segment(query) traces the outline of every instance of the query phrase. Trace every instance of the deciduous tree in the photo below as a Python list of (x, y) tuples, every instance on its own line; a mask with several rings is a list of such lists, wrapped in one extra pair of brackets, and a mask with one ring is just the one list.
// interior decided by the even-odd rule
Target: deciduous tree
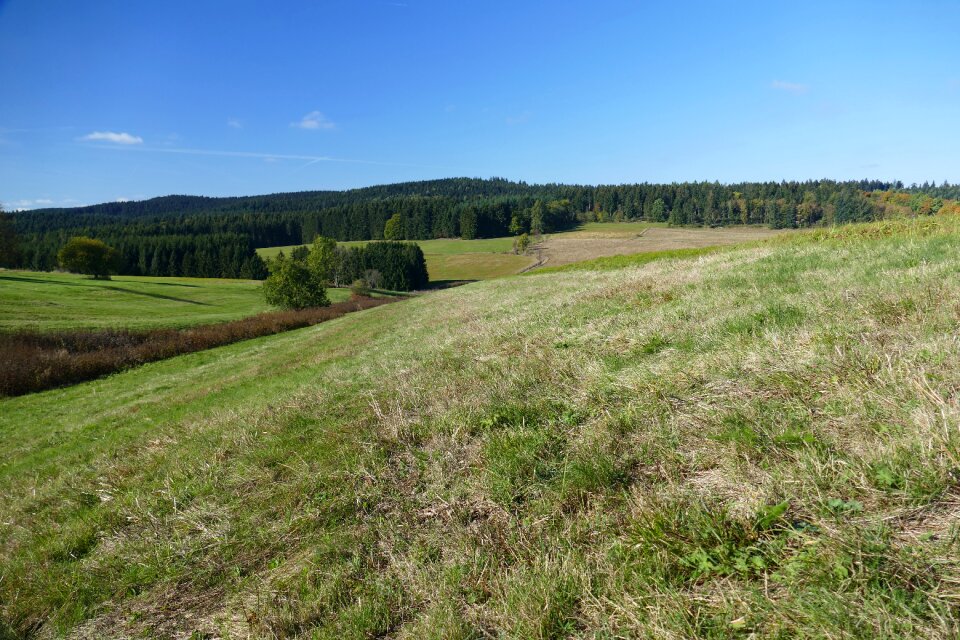
[(325, 283), (332, 283), (337, 287), (336, 278), (340, 256), (337, 250), (337, 240), (321, 236), (317, 236), (314, 240), (307, 261), (309, 268)]
[(395, 213), (389, 218), (385, 224), (383, 236), (385, 240), (400, 240), (404, 239), (403, 217), (399, 213)]
[(61, 249), (58, 254), (58, 261), (61, 267), (71, 272), (90, 275), (97, 279), (109, 279), (109, 275), (115, 272), (118, 255), (116, 250), (99, 240), (87, 237), (73, 237)]
[(326, 306), (330, 304), (323, 281), (302, 261), (279, 256), (271, 263), (272, 271), (263, 284), (263, 290), (267, 303), (273, 305), (289, 309), (300, 309)]

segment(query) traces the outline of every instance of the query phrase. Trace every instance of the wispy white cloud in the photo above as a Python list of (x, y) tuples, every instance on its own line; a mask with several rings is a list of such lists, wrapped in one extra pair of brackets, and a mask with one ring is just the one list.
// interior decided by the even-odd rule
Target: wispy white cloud
[(130, 145), (143, 144), (143, 138), (124, 132), (112, 132), (106, 131), (104, 132), (96, 131), (79, 138), (84, 141), (103, 141), (117, 144)]
[(232, 128), (239, 129), (243, 129), (243, 122), (237, 118), (232, 117), (227, 119), (227, 126)]
[(770, 88), (777, 90), (782, 91), (796, 95), (802, 95), (808, 93), (810, 89), (809, 85), (800, 83), (787, 82), (778, 80), (775, 80), (770, 84)]
[(389, 166), (449, 170), (448, 167), (433, 165), (425, 165), (357, 159), (341, 158), (328, 156), (254, 152), (168, 147), (144, 147), (134, 146), (122, 147), (107, 147), (108, 148), (127, 151), (151, 152), (205, 156), (260, 159), (270, 162), (286, 160), (301, 161), (310, 164), (323, 162)]
[(522, 111), (524, 112), (515, 115), (509, 116), (505, 119), (506, 123), (511, 126), (523, 124), (527, 122), (531, 119), (532, 115), (531, 111)]
[(291, 123), (292, 126), (308, 130), (331, 130), (336, 128), (335, 124), (324, 116), (321, 112), (316, 110), (307, 114), (298, 122)]
[[(25, 210), (50, 207), (56, 204), (55, 201), (49, 198), (39, 198), (35, 199), (23, 199), (2, 203), (3, 209), (9, 211)], [(60, 204), (66, 204), (65, 200)]]

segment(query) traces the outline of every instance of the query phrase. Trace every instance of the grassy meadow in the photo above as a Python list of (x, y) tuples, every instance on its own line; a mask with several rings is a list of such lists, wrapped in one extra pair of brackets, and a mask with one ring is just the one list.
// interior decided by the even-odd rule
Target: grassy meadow
[[(483, 280), (517, 273), (535, 262), (535, 258), (528, 256), (520, 256), (509, 253), (512, 249), (513, 237), (469, 240), (446, 239), (420, 240), (416, 241), (423, 251), (431, 281), (435, 282), (467, 280)], [(296, 246), (309, 246), (308, 244), (257, 249), (258, 253), (262, 258), (272, 258), (282, 251), (288, 255)], [(367, 241), (341, 242), (342, 246), (363, 246)]]
[[(265, 304), (259, 281), (189, 278), (114, 276), (110, 281), (96, 280), (76, 274), (0, 270), (0, 330), (30, 329), (43, 330), (114, 328), (144, 329), (166, 327), (175, 328), (234, 320), (275, 308)], [(333, 303), (349, 298), (348, 290), (330, 289), (328, 295)]]
[(712, 637), (955, 638), (960, 627), (960, 405), (960, 349), (960, 220), (943, 216), (800, 233), (749, 246), (636, 259), (609, 258), (597, 264), (471, 284), (356, 313), (316, 326), (170, 359), (73, 387), (0, 401), (0, 637), (529, 638)]
[[(517, 274), (540, 262), (548, 266), (559, 266), (602, 257), (729, 245), (769, 238), (784, 232), (758, 226), (741, 226), (715, 229), (700, 227), (671, 227), (664, 223), (632, 222), (589, 222), (568, 231), (544, 235), (542, 243), (523, 256), (511, 254), (514, 237), (467, 240), (457, 239), (439, 239), (414, 241), (423, 249), (431, 281), (483, 280)], [(261, 257), (270, 258), (282, 251), (288, 255), (298, 245), (257, 249)], [(344, 246), (365, 245), (367, 241), (339, 243)]]

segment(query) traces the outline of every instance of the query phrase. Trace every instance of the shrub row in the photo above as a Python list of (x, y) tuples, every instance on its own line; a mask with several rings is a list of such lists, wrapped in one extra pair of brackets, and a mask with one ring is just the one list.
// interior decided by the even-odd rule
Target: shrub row
[(393, 298), (355, 297), (351, 300), (324, 307), (290, 311), (267, 312), (239, 320), (184, 329), (162, 329), (139, 331), (116, 329), (50, 332), (19, 331), (0, 334), (0, 396), (15, 396), (78, 383), (142, 364), (245, 340), (312, 325), (340, 317), (348, 313), (382, 305), (397, 300)]

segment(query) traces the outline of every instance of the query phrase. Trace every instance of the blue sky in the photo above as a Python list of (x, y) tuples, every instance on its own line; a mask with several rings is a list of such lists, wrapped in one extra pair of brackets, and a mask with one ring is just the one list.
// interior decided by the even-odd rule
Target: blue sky
[(632, 2), (609, 0), (586, 2), (450, 1), (176, 2), (0, 0), (0, 201), (8, 208), (66, 206), (179, 193), (220, 196), (348, 187), (451, 176), (499, 176), (532, 182), (598, 183), (877, 177), (910, 181), (960, 179), (960, 2)]

